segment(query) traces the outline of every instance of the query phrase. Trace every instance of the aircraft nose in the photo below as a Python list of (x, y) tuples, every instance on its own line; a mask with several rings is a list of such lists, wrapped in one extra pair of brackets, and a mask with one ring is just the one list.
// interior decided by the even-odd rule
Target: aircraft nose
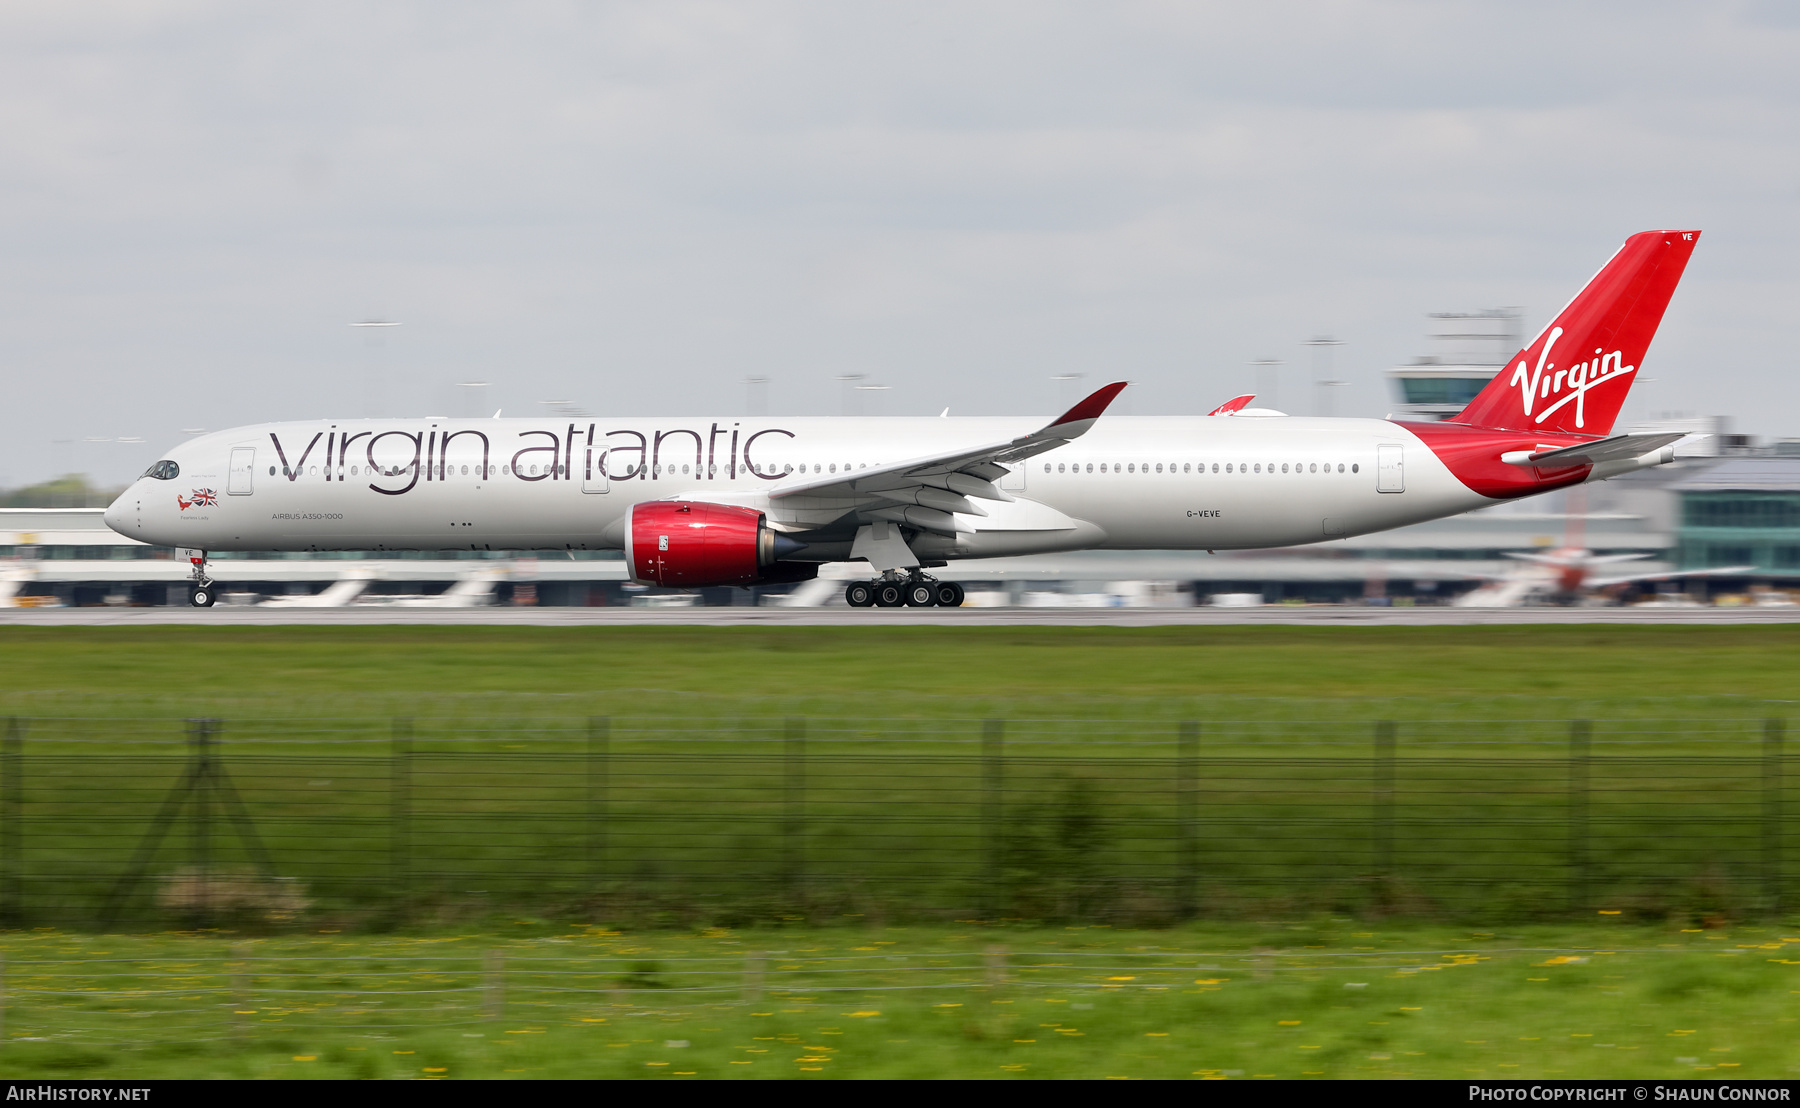
[(102, 518), (108, 527), (121, 534), (125, 534), (128, 515), (127, 500), (133, 496), (134, 490), (129, 488), (103, 512)]

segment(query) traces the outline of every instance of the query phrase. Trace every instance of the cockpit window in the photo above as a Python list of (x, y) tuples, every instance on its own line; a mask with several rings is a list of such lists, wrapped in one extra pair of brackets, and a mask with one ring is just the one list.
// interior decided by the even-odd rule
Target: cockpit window
[(178, 464), (171, 460), (160, 460), (151, 465), (142, 476), (162, 480), (171, 480), (177, 477), (180, 471)]

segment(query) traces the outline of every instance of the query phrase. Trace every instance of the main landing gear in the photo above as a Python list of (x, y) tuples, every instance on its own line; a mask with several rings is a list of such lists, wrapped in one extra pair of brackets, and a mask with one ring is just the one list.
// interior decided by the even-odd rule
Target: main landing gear
[(190, 556), (190, 560), (195, 587), (190, 595), (190, 602), (192, 606), (200, 608), (210, 608), (216, 603), (217, 591), (214, 582), (206, 572), (206, 562), (205, 551), (200, 551), (198, 557)]
[(906, 576), (885, 577), (876, 580), (852, 582), (845, 589), (845, 601), (852, 607), (960, 607), (964, 601), (965, 591), (961, 585), (953, 582), (941, 582), (921, 572)]

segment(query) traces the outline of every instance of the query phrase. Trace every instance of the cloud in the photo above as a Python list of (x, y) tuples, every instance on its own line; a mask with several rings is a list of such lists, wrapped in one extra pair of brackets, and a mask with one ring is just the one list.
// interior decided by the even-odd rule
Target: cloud
[[(1800, 187), (1800, 28), (1771, 5), (1473, 3), (1059, 4), (617, 4), (7, 5), (0, 16), (0, 356), (15, 395), (0, 415), (0, 477), (17, 482), (60, 468), (55, 441), (139, 434), (147, 455), (188, 427), (324, 415), (443, 411), (461, 380), (491, 380), (494, 406), (568, 397), (594, 412), (739, 411), (746, 375), (768, 375), (775, 410), (835, 412), (838, 372), (864, 372), (888, 385), (886, 412), (1045, 412), (1061, 398), (1054, 374), (1132, 377), (1137, 411), (1201, 411), (1255, 381), (1247, 362), (1270, 355), (1290, 363), (1283, 401), (1305, 409), (1306, 337), (1338, 334), (1339, 413), (1388, 410), (1381, 370), (1420, 353), (1424, 312), (1522, 303), (1533, 325), (1561, 303), (1630, 232), (1660, 225), (1707, 229), (1633, 405), (1733, 413), (1749, 431), (1788, 434), (1800, 390), (1785, 354)], [(374, 315), (403, 321), (375, 347), (347, 324)]]

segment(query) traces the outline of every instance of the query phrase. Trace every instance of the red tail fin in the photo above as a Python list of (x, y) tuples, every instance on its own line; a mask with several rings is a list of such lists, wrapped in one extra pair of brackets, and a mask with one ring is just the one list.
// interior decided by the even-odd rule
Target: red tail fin
[(1610, 431), (1700, 233), (1696, 231), (1653, 231), (1634, 234), (1540, 335), (1510, 362), (1452, 422), (1502, 429), (1556, 431), (1604, 435)]

